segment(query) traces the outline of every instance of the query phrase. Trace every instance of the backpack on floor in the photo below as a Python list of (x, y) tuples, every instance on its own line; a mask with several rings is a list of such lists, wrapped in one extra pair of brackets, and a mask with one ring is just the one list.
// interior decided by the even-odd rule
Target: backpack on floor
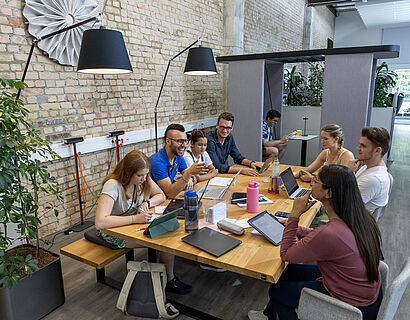
[(167, 280), (165, 265), (157, 263), (150, 263), (146, 261), (129, 261), (127, 264), (127, 276), (125, 280), (117, 302), (117, 308), (129, 315), (138, 317), (160, 319), (158, 318), (173, 319), (179, 315), (179, 311), (169, 303), (165, 305), (165, 288)]

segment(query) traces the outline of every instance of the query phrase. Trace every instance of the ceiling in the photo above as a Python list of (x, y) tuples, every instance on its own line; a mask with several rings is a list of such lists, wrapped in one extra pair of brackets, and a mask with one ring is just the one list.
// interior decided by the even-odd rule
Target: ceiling
[(361, 18), (366, 28), (386, 28), (410, 26), (410, 0), (307, 0), (308, 6), (323, 6), (325, 5), (335, 14), (348, 11), (357, 11)]

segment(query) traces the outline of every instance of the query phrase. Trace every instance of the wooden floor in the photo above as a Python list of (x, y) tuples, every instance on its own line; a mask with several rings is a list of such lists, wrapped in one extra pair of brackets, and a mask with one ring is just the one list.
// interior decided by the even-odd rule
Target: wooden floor
[[(190, 295), (184, 296), (169, 296), (173, 299), (224, 319), (247, 319), (247, 311), (251, 309), (262, 309), (267, 301), (268, 284), (258, 280), (252, 279), (229, 272), (219, 273), (202, 270), (196, 263), (177, 258), (175, 267), (176, 273), (182, 280), (193, 285), (194, 289)], [(405, 259), (410, 256), (410, 247), (409, 242), (410, 225), (409, 202), (408, 198), (410, 187), (410, 125), (396, 125), (392, 151), (394, 161), (389, 170), (394, 178), (394, 185), (388, 207), (383, 217), (378, 221), (383, 237), (383, 249), (385, 260), (390, 268), (391, 277), (395, 277), (399, 272)], [(66, 257), (62, 255), (62, 265), (66, 300), (65, 304), (50, 314), (44, 319), (53, 320), (76, 318), (76, 320), (105, 319), (113, 320), (118, 319), (136, 319), (123, 314), (115, 307), (118, 296), (118, 291), (96, 283), (95, 269)], [(107, 275), (122, 281), (125, 277), (125, 257), (106, 266)], [(407, 320), (410, 313), (410, 289), (407, 288), (395, 318), (396, 320)], [(55, 245), (51, 250), (57, 252), (62, 247), (82, 237), (82, 233), (74, 233), (70, 235), (57, 234)], [(146, 258), (146, 249), (135, 250), (137, 258)], [(181, 315), (178, 319), (191, 319)]]

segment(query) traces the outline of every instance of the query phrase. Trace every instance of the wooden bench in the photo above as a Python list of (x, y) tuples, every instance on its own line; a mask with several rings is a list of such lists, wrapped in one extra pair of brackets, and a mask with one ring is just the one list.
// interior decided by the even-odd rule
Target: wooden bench
[(133, 249), (127, 248), (114, 250), (91, 242), (83, 238), (68, 245), (60, 249), (60, 253), (76, 260), (84, 263), (96, 268), (97, 282), (104, 284), (116, 289), (121, 290), (122, 286), (121, 282), (112, 279), (106, 276), (104, 267), (108, 264), (125, 254), (127, 262), (134, 260), (134, 256)]

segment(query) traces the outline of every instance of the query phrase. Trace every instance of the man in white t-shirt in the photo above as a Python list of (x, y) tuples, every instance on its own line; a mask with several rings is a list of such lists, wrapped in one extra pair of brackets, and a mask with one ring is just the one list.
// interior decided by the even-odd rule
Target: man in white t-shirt
[[(358, 153), (358, 158), (351, 161), (349, 165), (352, 170), (355, 171), (360, 167), (361, 168), (355, 173), (359, 189), (364, 203), (369, 212), (372, 213), (379, 207), (384, 207), (388, 202), (388, 194), (390, 186), (390, 181), (385, 163), (383, 157), (388, 151), (390, 147), (390, 136), (388, 132), (385, 128), (368, 127), (362, 129), (362, 135), (357, 149)], [(360, 166), (363, 161), (365, 165)]]

